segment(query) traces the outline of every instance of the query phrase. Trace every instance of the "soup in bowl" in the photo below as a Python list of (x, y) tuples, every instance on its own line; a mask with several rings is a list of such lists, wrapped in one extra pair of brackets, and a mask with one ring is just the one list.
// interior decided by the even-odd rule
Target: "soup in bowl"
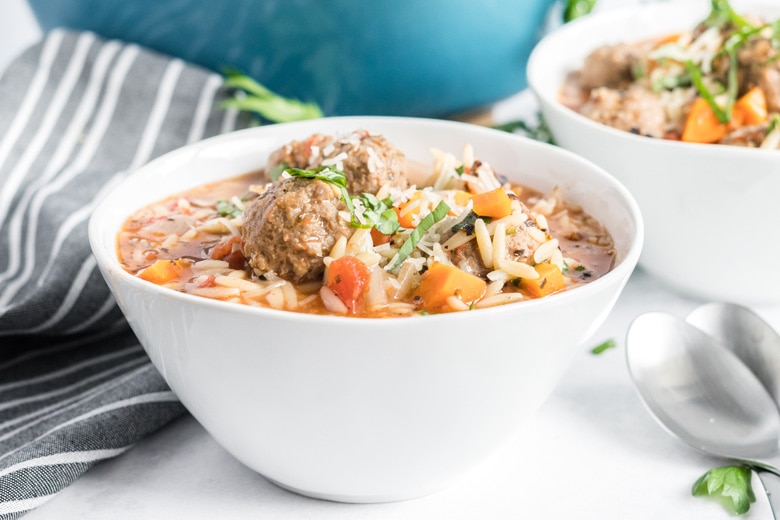
[[(746, 276), (745, 265), (777, 257), (780, 252), (775, 227), (780, 218), (780, 208), (774, 199), (780, 191), (780, 152), (777, 147), (777, 111), (776, 82), (762, 83), (761, 77), (780, 73), (775, 59), (753, 61), (753, 83), (740, 81), (750, 76), (740, 67), (732, 67), (718, 49), (718, 31), (704, 22), (711, 17), (710, 1), (654, 3), (590, 15), (550, 33), (535, 49), (528, 66), (529, 83), (557, 144), (601, 166), (622, 181), (638, 201), (646, 223), (646, 241), (639, 265), (675, 291), (700, 299), (730, 300), (750, 305), (780, 302), (780, 280), (772, 276)], [(571, 74), (580, 73), (595, 51), (652, 45), (659, 65), (650, 64), (644, 81), (657, 80), (658, 93), (640, 86), (640, 91), (614, 93), (600, 86), (591, 107), (585, 110), (570, 97)], [(780, 17), (777, 4), (751, 0), (730, 3), (735, 13), (757, 28)], [(755, 122), (747, 117), (755, 86), (764, 91), (767, 114)], [(723, 73), (710, 79), (702, 76), (706, 88), (698, 89), (690, 75), (703, 67), (701, 57), (710, 59), (712, 68), (722, 67)], [(753, 46), (763, 47), (768, 41), (747, 39), (739, 45), (729, 36), (723, 45), (747, 59)], [(643, 108), (639, 98), (662, 102), (664, 109), (685, 109), (676, 118), (650, 117), (659, 107)], [(607, 117), (603, 103), (607, 96), (626, 104), (631, 98), (631, 107)], [(698, 45), (716, 44), (694, 61), (687, 39), (704, 38)], [(704, 116), (683, 141), (687, 124), (695, 105)], [(717, 108), (730, 114), (730, 119), (722, 124), (705, 95), (710, 93)], [(679, 60), (671, 72), (665, 67), (674, 55)]]
[[(599, 168), (564, 150), (487, 128), (455, 122), (402, 118), (348, 117), (254, 128), (210, 139), (168, 154), (135, 171), (100, 202), (90, 221), (90, 241), (100, 268), (129, 322), (158, 370), (194, 417), (235, 457), (280, 486), (309, 496), (351, 502), (389, 501), (420, 496), (445, 487), (506, 444), (551, 392), (574, 356), (607, 316), (636, 264), (643, 240), (642, 220), (634, 200), (616, 180)], [(319, 166), (311, 166), (313, 135), (348, 141), (357, 135), (393, 146), (387, 154), (366, 152), (369, 158), (404, 155), (406, 180), (381, 178), (374, 199), (386, 201), (385, 220), (398, 223), (398, 228), (359, 227), (371, 219), (364, 185), (345, 194)], [(341, 258), (352, 258), (371, 273), (359, 299), (345, 297), (332, 274)], [(489, 270), (475, 244), (469, 263), (445, 253), (447, 240), (477, 242), (476, 227), (497, 253)], [(476, 294), (444, 282), (427, 291), (419, 288), (444, 265), (480, 281)], [(573, 235), (555, 238), (558, 215), (548, 207), (553, 199), (565, 213), (590, 222), (583, 232), (599, 234), (591, 240)], [(288, 242), (312, 243), (312, 235), (299, 236), (293, 223), (329, 220), (338, 223), (332, 236), (314, 233), (321, 240), (316, 249), (287, 247)], [(511, 258), (502, 237), (538, 229), (532, 252)], [(510, 204), (492, 217), (482, 208), (479, 195), (500, 189)], [(348, 159), (328, 161), (327, 147), (314, 145), (333, 171), (355, 180)], [(559, 272), (561, 286), (545, 294), (536, 265)], [(401, 285), (395, 277), (405, 269), (414, 272), (407, 292), (393, 300)], [(306, 169), (290, 166), (303, 145)], [(448, 182), (432, 180), (444, 171), (455, 172)], [(527, 217), (509, 229), (508, 223), (516, 212)], [(417, 196), (419, 211), (405, 211)], [(277, 289), (278, 297), (253, 299)], [(184, 255), (180, 240), (194, 244)], [(182, 227), (180, 218), (199, 217)], [(128, 243), (141, 243), (139, 255)], [(453, 231), (469, 217), (472, 224)]]

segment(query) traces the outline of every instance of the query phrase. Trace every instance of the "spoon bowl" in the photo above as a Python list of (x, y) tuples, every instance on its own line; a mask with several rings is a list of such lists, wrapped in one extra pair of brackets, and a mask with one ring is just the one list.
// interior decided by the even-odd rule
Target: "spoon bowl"
[(716, 339), (682, 319), (665, 313), (649, 313), (639, 316), (631, 325), (627, 334), (626, 353), (629, 371), (644, 403), (667, 430), (691, 446), (709, 454), (735, 459), (768, 459), (777, 454), (780, 437), (780, 415), (774, 401), (762, 383), (738, 357)]
[(699, 306), (687, 316), (686, 321), (713, 337), (730, 350), (747, 366), (764, 386), (775, 401), (776, 406), (780, 407), (780, 334), (758, 315), (746, 307), (732, 303), (712, 302)]

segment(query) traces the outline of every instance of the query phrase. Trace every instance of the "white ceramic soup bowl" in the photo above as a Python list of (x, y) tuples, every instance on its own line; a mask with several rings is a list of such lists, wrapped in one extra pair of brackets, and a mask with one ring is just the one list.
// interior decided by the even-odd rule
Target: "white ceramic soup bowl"
[[(553, 389), (574, 355), (609, 313), (639, 258), (643, 234), (639, 209), (625, 188), (601, 169), (564, 150), (494, 130), (461, 123), (418, 119), (349, 117), (261, 127), (213, 138), (165, 155), (133, 173), (100, 202), (90, 221), (90, 242), (104, 277), (150, 358), (188, 410), (220, 444), (242, 462), (283, 487), (313, 497), (352, 502), (390, 501), (420, 496), (441, 489), (495, 452), (517, 432)], [(367, 319), (309, 315), (250, 307), (187, 295), (146, 282), (125, 272), (117, 260), (116, 235), (124, 220), (138, 208), (188, 188), (261, 168), (270, 152), (293, 139), (303, 139), (316, 132), (340, 133), (362, 128), (383, 134), (410, 158), (432, 164), (431, 147), (460, 154), (465, 144), (472, 143), (476, 154), (511, 179), (546, 191), (558, 185), (567, 199), (582, 206), (605, 225), (614, 238), (617, 252), (615, 269), (587, 285), (538, 300), (475, 311), (397, 319)]]
[[(558, 93), (567, 73), (580, 68), (586, 55), (599, 46), (663, 35), (690, 28), (708, 14), (711, 2), (704, 0), (694, 2), (682, 0), (613, 10), (587, 16), (549, 34), (534, 50), (528, 66), (529, 82), (557, 144), (594, 162), (616, 177), (632, 192), (640, 206), (646, 225), (646, 241), (640, 261), (641, 267), (675, 290), (702, 299), (730, 300), (747, 304), (780, 303), (780, 277), (775, 275), (773, 265), (780, 254), (778, 227), (780, 223), (780, 151), (667, 141), (634, 135), (594, 122), (559, 103)], [(732, 1), (737, 12), (766, 15), (773, 20), (780, 16), (780, 5), (750, 1)]]

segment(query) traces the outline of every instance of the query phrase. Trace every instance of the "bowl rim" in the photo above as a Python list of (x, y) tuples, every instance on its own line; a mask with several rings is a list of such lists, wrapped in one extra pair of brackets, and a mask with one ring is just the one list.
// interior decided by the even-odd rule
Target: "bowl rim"
[[(585, 127), (589, 131), (605, 134), (617, 139), (624, 139), (633, 144), (651, 147), (658, 153), (687, 150), (693, 152), (706, 150), (706, 154), (714, 154), (714, 158), (729, 157), (759, 157), (775, 159), (780, 149), (751, 148), (713, 143), (708, 144), (686, 142), (655, 138), (633, 134), (597, 122), (562, 104), (558, 98), (558, 93), (565, 78), (560, 76), (555, 86), (545, 84), (543, 71), (549, 68), (550, 63), (559, 63), (563, 57), (560, 53), (552, 52), (550, 48), (558, 45), (562, 42), (573, 41), (572, 33), (586, 32), (599, 35), (598, 39), (604, 41), (596, 46), (585, 49), (586, 53), (610, 41), (611, 33), (607, 28), (619, 26), (626, 20), (643, 13), (665, 13), (668, 20), (678, 20), (680, 15), (691, 16), (703, 8), (700, 4), (690, 1), (663, 3), (659, 2), (629, 6), (622, 6), (609, 10), (592, 13), (561, 26), (544, 36), (535, 47), (528, 59), (527, 68), (528, 85), (541, 105), (574, 122)], [(745, 0), (740, 3), (750, 6), (767, 6), (778, 7), (764, 0)]]
[[(185, 293), (153, 284), (128, 273), (117, 260), (116, 252), (109, 253), (102, 245), (105, 232), (101, 232), (99, 221), (110, 207), (111, 199), (117, 195), (130, 177), (159, 167), (197, 150), (240, 139), (253, 133), (272, 132), (274, 127), (310, 126), (313, 121), (323, 121), (325, 126), (332, 122), (357, 124), (356, 128), (367, 127), (373, 121), (429, 127), (451, 127), (463, 132), (488, 132), (501, 139), (518, 140), (532, 149), (563, 156), (596, 175), (619, 195), (633, 222), (630, 244), (619, 264), (596, 280), (575, 288), (541, 298), (516, 302), (477, 310), (479, 316), (507, 313), (530, 312), (537, 308), (556, 305), (585, 298), (605, 285), (625, 283), (637, 265), (644, 241), (644, 223), (638, 204), (625, 186), (602, 168), (576, 154), (560, 147), (533, 140), (520, 135), (469, 123), (438, 119), (396, 116), (334, 116), (316, 120), (270, 125), (238, 130), (215, 136), (177, 148), (154, 159), (132, 172), (104, 195), (95, 206), (88, 223), (88, 236), (91, 249), (101, 271), (108, 270), (123, 282), (154, 297), (170, 298), (183, 303), (193, 303), (217, 310), (234, 312), (292, 322), (370, 324), (374, 326), (396, 327), (398, 323), (422, 318), (436, 324), (461, 318), (464, 311), (405, 317), (380, 318), (322, 315), (252, 306), (239, 303), (221, 301)], [(220, 178), (228, 178), (234, 175), (226, 174)], [(113, 232), (114, 239), (119, 230)]]

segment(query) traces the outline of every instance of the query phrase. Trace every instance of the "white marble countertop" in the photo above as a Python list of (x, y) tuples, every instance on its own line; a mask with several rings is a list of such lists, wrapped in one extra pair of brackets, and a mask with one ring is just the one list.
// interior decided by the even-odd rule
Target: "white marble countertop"
[[(122, 456), (99, 464), (54, 498), (25, 516), (29, 520), (72, 518), (122, 520), (187, 518), (191, 520), (218, 518), (311, 519), (513, 519), (517, 518), (636, 519), (733, 519), (715, 502), (690, 496), (691, 485), (706, 470), (722, 462), (699, 454), (668, 435), (648, 414), (631, 384), (624, 360), (624, 338), (631, 321), (642, 312), (662, 310), (684, 315), (701, 302), (671, 292), (638, 268), (610, 316), (579, 355), (551, 397), (511, 443), (453, 487), (430, 496), (404, 502), (369, 505), (340, 504), (301, 497), (278, 488), (235, 460), (221, 448), (191, 416), (184, 416), (138, 444)], [(3, 0), (0, 28), (0, 71), (18, 53), (41, 35), (24, 0)], [(754, 478), (757, 500), (744, 519), (772, 519), (765, 495)], [(780, 306), (753, 309), (780, 330)], [(596, 357), (587, 348), (614, 337), (619, 346)], [(505, 115), (528, 103), (522, 96), (496, 107)]]

